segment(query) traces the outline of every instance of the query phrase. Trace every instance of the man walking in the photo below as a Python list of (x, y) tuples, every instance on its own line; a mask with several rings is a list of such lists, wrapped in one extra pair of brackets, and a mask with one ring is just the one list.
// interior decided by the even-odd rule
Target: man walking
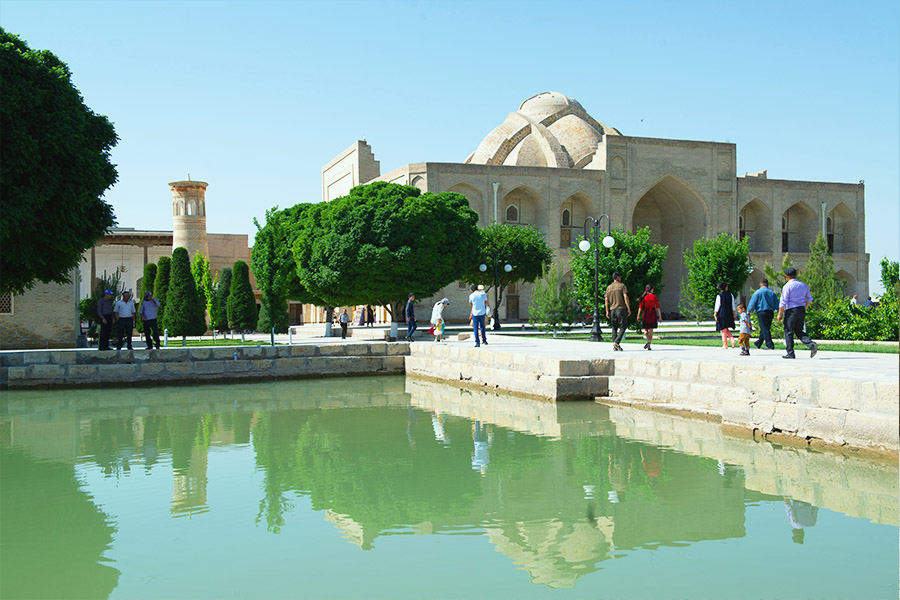
[(806, 284), (796, 279), (797, 273), (796, 268), (790, 267), (783, 271), (788, 280), (782, 289), (778, 314), (777, 318), (779, 322), (784, 322), (784, 331), (786, 347), (786, 353), (782, 358), (789, 359), (794, 359), (794, 335), (811, 350), (810, 359), (816, 355), (818, 346), (808, 335), (804, 330), (805, 320), (805, 313), (812, 300), (811, 292)]
[(106, 289), (103, 297), (98, 300), (97, 305), (97, 311), (100, 325), (99, 340), (99, 350), (110, 350), (109, 344), (113, 321), (113, 313), (112, 290)]
[(621, 275), (617, 272), (613, 272), (613, 282), (607, 287), (604, 300), (606, 315), (611, 324), (613, 341), (613, 351), (623, 351), (620, 343), (624, 336), (628, 323), (628, 319), (631, 313), (627, 287), (621, 282)]
[(156, 349), (160, 349), (159, 330), (157, 319), (159, 303), (157, 299), (152, 296), (152, 292), (146, 291), (140, 309), (146, 340), (146, 348), (149, 350), (153, 348), (154, 344)]
[(765, 278), (760, 282), (759, 289), (752, 295), (747, 308), (747, 313), (756, 313), (759, 325), (759, 338), (754, 344), (759, 350), (764, 342), (768, 350), (774, 350), (774, 343), (772, 339), (770, 330), (775, 311), (779, 305), (778, 298), (774, 292), (769, 289), (769, 281)]
[[(485, 292), (478, 289), (477, 285), (471, 285), (471, 293), (469, 297), (470, 311), (470, 317), (472, 322), (474, 335), (475, 347), (480, 347), (481, 343), (488, 345), (486, 338), (486, 328), (485, 323), (487, 312), (489, 305)], [(479, 342), (479, 329), (481, 337), (481, 342)]]
[(117, 327), (117, 350), (121, 350), (123, 345), (123, 337), (127, 344), (127, 350), (133, 350), (132, 343), (132, 334), (134, 326), (134, 317), (136, 313), (136, 308), (134, 303), (131, 299), (130, 292), (125, 291), (121, 300), (117, 301), (113, 309), (114, 317)]
[(407, 302), (404, 309), (407, 326), (407, 330), (406, 341), (410, 342), (414, 341), (412, 336), (417, 327), (414, 310), (415, 297), (414, 293), (409, 293)]
[(346, 339), (348, 329), (349, 319), (349, 315), (346, 308), (341, 312), (338, 318), (339, 324), (341, 328), (341, 338)]

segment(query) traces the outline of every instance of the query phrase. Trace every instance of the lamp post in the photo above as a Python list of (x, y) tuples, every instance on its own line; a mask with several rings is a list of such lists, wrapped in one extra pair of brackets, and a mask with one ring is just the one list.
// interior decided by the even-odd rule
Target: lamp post
[[(594, 275), (594, 307), (593, 322), (590, 340), (597, 342), (601, 341), (599, 302), (598, 294), (599, 284), (598, 278), (599, 260), (599, 247), (598, 238), (599, 234), (598, 230), (601, 222), (604, 217), (606, 218), (608, 227), (607, 234), (602, 240), (603, 247), (612, 248), (616, 242), (611, 235), (611, 224), (609, 215), (603, 213), (598, 219), (588, 216), (585, 221), (584, 226), (585, 237), (579, 243), (579, 249), (586, 253), (593, 245), (595, 262)], [(588, 222), (591, 222), (591, 236), (593, 240), (593, 244), (590, 242), (588, 234)]]
[[(498, 330), (501, 328), (499, 320), (499, 314), (498, 293), (499, 289), (498, 276), (498, 258), (497, 254), (490, 257), (493, 264), (493, 281), (495, 301), (493, 311), (494, 319), (493, 330)], [(503, 267), (504, 271), (508, 273), (512, 271), (512, 266), (507, 262)], [(486, 272), (488, 267), (483, 263), (479, 265), (479, 270), (482, 272)]]

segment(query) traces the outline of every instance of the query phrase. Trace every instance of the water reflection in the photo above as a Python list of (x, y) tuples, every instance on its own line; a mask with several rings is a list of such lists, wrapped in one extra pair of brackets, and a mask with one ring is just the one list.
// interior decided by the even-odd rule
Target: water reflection
[[(179, 519), (215, 518), (228, 499), (210, 493), (210, 460), (215, 449), (251, 449), (260, 489), (254, 517), (259, 530), (291, 536), (291, 515), (307, 504), (351, 543), (366, 551), (375, 548), (379, 538), (416, 534), (482, 535), (535, 582), (552, 587), (572, 587), (579, 578), (603, 569), (608, 561), (645, 550), (746, 537), (747, 506), (767, 502), (784, 504), (783, 527), (799, 545), (816, 525), (819, 506), (895, 525), (897, 516), (897, 467), (722, 438), (715, 425), (589, 404), (553, 404), (480, 393), (404, 378), (371, 378), (192, 388), (168, 388), (125, 395), (120, 392), (16, 392), (0, 404), (0, 478), (4, 593), (42, 584), (46, 589), (20, 596), (56, 596), (80, 576), (86, 597), (103, 597), (116, 587), (119, 572), (103, 564), (116, 532), (115, 523), (93, 504), (75, 466), (87, 466), (125, 486), (135, 476), (171, 477), (170, 517)], [(60, 575), (36, 582), (30, 576), (40, 568)]]

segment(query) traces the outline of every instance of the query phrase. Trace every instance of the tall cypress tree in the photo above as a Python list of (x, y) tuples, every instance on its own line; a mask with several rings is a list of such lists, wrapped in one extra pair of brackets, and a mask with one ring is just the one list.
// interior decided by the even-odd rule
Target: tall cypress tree
[(249, 268), (246, 262), (238, 260), (234, 263), (231, 284), (231, 290), (227, 302), (227, 312), (230, 329), (241, 330), (256, 330), (258, 316), (255, 299), (249, 279)]
[(187, 250), (180, 246), (173, 251), (169, 288), (166, 295), (167, 303), (164, 325), (172, 336), (202, 335), (206, 331), (205, 308), (201, 305), (192, 273)]
[(157, 272), (154, 285), (154, 295), (160, 303), (157, 315), (157, 319), (160, 329), (164, 328), (164, 318), (167, 301), (167, 294), (169, 286), (171, 266), (171, 257), (164, 256), (159, 259), (157, 266)]
[(224, 267), (220, 274), (217, 289), (218, 315), (218, 319), (215, 325), (219, 331), (226, 331), (229, 329), (227, 309), (227, 301), (231, 291), (232, 271), (231, 267)]

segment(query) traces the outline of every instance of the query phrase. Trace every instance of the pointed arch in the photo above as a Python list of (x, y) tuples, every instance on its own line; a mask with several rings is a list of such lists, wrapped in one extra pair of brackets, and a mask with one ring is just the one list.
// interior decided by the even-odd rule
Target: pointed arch
[(782, 252), (799, 253), (809, 253), (810, 246), (814, 241), (820, 228), (815, 211), (804, 202), (798, 201), (789, 207), (782, 215)]
[(537, 224), (545, 222), (544, 213), (544, 208), (545, 202), (542, 196), (528, 186), (523, 185), (516, 188), (504, 195), (501, 206), (503, 215), (506, 215), (510, 206), (514, 206), (517, 214), (519, 223), (528, 224)]
[(493, 216), (484, 204), (483, 194), (475, 187), (466, 183), (458, 183), (449, 187), (447, 191), (458, 193), (466, 197), (470, 206), (475, 212), (479, 214), (479, 221), (483, 224), (488, 224)]
[(832, 229), (827, 232), (829, 247), (833, 253), (853, 253), (858, 252), (857, 223), (857, 219), (855, 215), (844, 203), (839, 203), (828, 215), (831, 220), (832, 225)]
[(754, 198), (740, 210), (740, 225), (741, 239), (748, 238), (750, 250), (754, 252), (772, 252), (772, 210), (758, 198)]
[(684, 251), (692, 246), (695, 241), (707, 235), (710, 211), (706, 203), (697, 191), (681, 179), (670, 173), (663, 177), (643, 192), (634, 206), (630, 218), (631, 231), (646, 227), (650, 227), (650, 242), (668, 246), (667, 258), (663, 266), (664, 275), (662, 283), (664, 287), (660, 300), (664, 313), (677, 311), (681, 283), (686, 275), (683, 259)]

